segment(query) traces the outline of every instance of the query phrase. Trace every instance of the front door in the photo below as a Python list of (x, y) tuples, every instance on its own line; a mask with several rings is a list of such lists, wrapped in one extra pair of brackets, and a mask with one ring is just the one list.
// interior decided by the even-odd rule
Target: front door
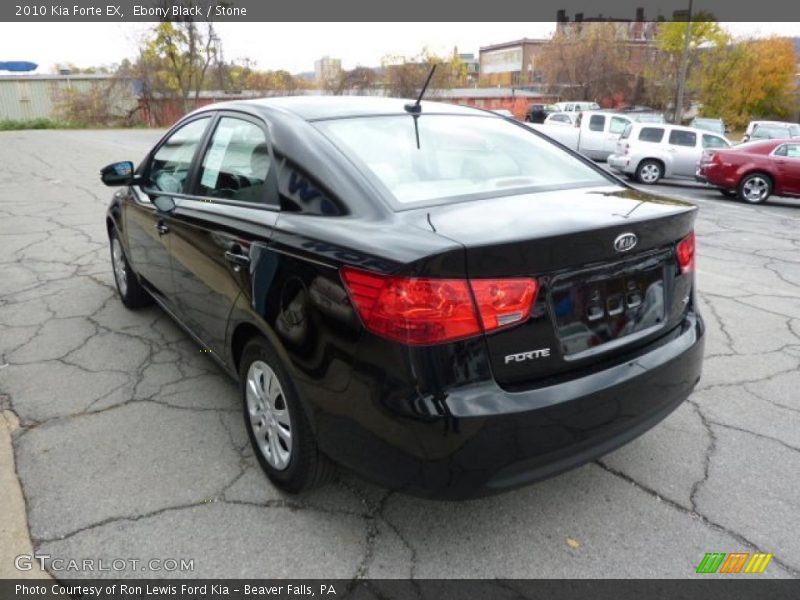
[(782, 189), (782, 192), (794, 195), (800, 195), (800, 143), (790, 143), (785, 145), (780, 149), (782, 155), (778, 155), (777, 150), (774, 159), (776, 161)]
[(124, 222), (129, 248), (129, 258), (135, 271), (145, 279), (151, 289), (164, 301), (171, 303), (173, 289), (170, 253), (170, 217), (156, 206), (173, 200), (171, 194), (185, 192), (191, 164), (210, 121), (208, 116), (182, 125), (163, 140), (151, 156), (145, 168), (146, 184), (141, 187), (133, 187), (132, 201), (124, 204)]
[(192, 187), (191, 197), (178, 199), (171, 223), (171, 249), (177, 314), (217, 356), (224, 359), (227, 323), (232, 308), (239, 294), (248, 290), (251, 284), (250, 270), (264, 254), (278, 217), (277, 182), (265, 127), (259, 121), (243, 116), (223, 113), (219, 118), (199, 163)]

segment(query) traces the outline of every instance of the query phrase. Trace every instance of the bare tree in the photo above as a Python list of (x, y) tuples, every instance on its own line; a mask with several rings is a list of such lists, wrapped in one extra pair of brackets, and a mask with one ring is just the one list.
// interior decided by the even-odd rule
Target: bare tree
[(633, 78), (628, 69), (628, 51), (625, 45), (626, 39), (622, 28), (615, 23), (598, 22), (577, 24), (559, 30), (542, 50), (537, 66), (542, 70), (545, 80), (553, 91), (563, 91), (573, 99), (598, 101), (603, 98), (612, 96), (620, 92), (629, 92)]

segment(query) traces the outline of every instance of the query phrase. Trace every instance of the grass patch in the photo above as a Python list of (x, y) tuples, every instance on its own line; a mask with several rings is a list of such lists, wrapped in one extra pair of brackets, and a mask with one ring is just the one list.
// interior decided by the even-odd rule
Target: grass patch
[(46, 118), (35, 118), (37, 119), (16, 120), (0, 119), (0, 131), (12, 131), (36, 129), (66, 129), (83, 128), (88, 127), (88, 125), (77, 123), (64, 122)]

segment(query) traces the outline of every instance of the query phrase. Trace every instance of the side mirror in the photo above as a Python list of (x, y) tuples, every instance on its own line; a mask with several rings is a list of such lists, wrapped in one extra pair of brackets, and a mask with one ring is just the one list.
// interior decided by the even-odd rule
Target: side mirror
[(104, 184), (108, 186), (126, 186), (134, 184), (135, 180), (134, 169), (134, 164), (130, 161), (123, 161), (110, 164), (105, 167), (101, 170), (101, 179)]
[(162, 195), (157, 195), (152, 201), (158, 211), (167, 214), (171, 213), (175, 210), (176, 206), (174, 199), (170, 196)]

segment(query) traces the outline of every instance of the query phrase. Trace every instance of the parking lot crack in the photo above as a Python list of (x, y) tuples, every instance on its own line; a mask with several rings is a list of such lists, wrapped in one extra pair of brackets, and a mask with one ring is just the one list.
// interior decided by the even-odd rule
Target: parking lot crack
[[(608, 465), (600, 459), (593, 463), (609, 473), (631, 484), (640, 490), (668, 506), (680, 512), (698, 520), (706, 526), (714, 530), (732, 537), (739, 543), (753, 552), (762, 552), (758, 545), (741, 534), (714, 521), (705, 515), (693, 509), (689, 509), (675, 501), (661, 495), (653, 489), (637, 481), (625, 473)], [(791, 565), (779, 558), (773, 557), (772, 561), (796, 578), (800, 577), (800, 566)]]

